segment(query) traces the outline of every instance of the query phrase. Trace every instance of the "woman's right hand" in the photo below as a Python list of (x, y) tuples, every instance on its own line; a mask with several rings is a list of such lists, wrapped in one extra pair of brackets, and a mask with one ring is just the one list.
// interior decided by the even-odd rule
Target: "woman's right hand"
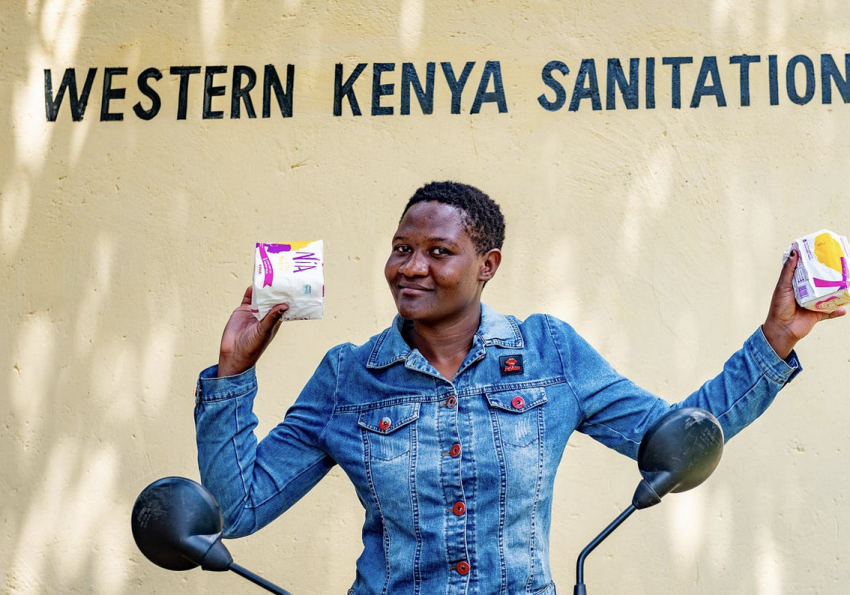
[(221, 342), (217, 376), (222, 377), (240, 374), (254, 366), (276, 334), (281, 323), (283, 314), (289, 307), (285, 304), (280, 304), (273, 307), (262, 320), (257, 320), (251, 310), (251, 306), (253, 287), (249, 286), (246, 291), (239, 307), (234, 310), (224, 330)]

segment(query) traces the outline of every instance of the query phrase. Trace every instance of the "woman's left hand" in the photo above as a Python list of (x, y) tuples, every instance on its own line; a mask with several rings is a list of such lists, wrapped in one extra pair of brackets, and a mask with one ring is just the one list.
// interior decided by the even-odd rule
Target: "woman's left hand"
[(802, 308), (796, 301), (792, 282), (799, 255), (795, 249), (784, 264), (780, 276), (773, 294), (767, 318), (762, 327), (765, 337), (779, 357), (783, 359), (787, 358), (797, 342), (808, 334), (817, 323), (823, 320), (844, 316), (846, 312), (845, 308), (840, 308), (831, 313), (817, 312)]

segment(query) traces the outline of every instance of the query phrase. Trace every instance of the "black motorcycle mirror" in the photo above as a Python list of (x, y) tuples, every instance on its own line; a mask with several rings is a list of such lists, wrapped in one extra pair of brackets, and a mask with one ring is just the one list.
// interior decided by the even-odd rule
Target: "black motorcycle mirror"
[(200, 566), (203, 570), (218, 571), (230, 570), (277, 595), (292, 595), (286, 591), (267, 581), (235, 563), (221, 540), (223, 522), (219, 506), (210, 493), (198, 483), (182, 477), (166, 477), (152, 483), (140, 493), (132, 510), (131, 521), (133, 537), (140, 550), (151, 562), (169, 570), (187, 570)]
[(638, 467), (643, 478), (636, 489), (631, 505), (622, 513), (579, 554), (576, 573), (577, 579), (573, 595), (587, 595), (584, 583), (584, 560), (595, 548), (636, 510), (643, 509), (658, 504), (665, 495), (671, 492), (682, 492), (696, 487), (708, 478), (717, 466), (721, 458), (724, 440), (721, 426), (714, 416), (701, 408), (684, 408), (670, 411), (659, 419), (644, 435), (638, 450)]

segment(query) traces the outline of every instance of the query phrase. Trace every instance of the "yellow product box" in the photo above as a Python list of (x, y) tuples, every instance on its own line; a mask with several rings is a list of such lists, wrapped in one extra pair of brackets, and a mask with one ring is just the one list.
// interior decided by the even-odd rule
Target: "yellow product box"
[(825, 229), (796, 239), (785, 252), (786, 259), (794, 248), (799, 254), (793, 281), (796, 301), (806, 309), (828, 313), (850, 303), (850, 290), (848, 290), (848, 261), (850, 261), (850, 247), (846, 238)]

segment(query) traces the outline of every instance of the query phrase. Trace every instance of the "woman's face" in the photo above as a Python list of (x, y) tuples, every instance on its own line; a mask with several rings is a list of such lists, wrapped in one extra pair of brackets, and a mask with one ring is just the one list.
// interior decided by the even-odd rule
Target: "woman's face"
[(392, 251), (385, 267), (385, 275), (400, 315), (404, 318), (431, 324), (451, 322), (468, 315), (478, 315), (481, 289), (484, 283), (493, 277), (500, 261), (500, 250), (492, 250), (483, 256), (477, 254), (473, 243), (464, 226), (462, 212), (456, 207), (433, 201), (414, 204), (402, 218), (392, 242)]

